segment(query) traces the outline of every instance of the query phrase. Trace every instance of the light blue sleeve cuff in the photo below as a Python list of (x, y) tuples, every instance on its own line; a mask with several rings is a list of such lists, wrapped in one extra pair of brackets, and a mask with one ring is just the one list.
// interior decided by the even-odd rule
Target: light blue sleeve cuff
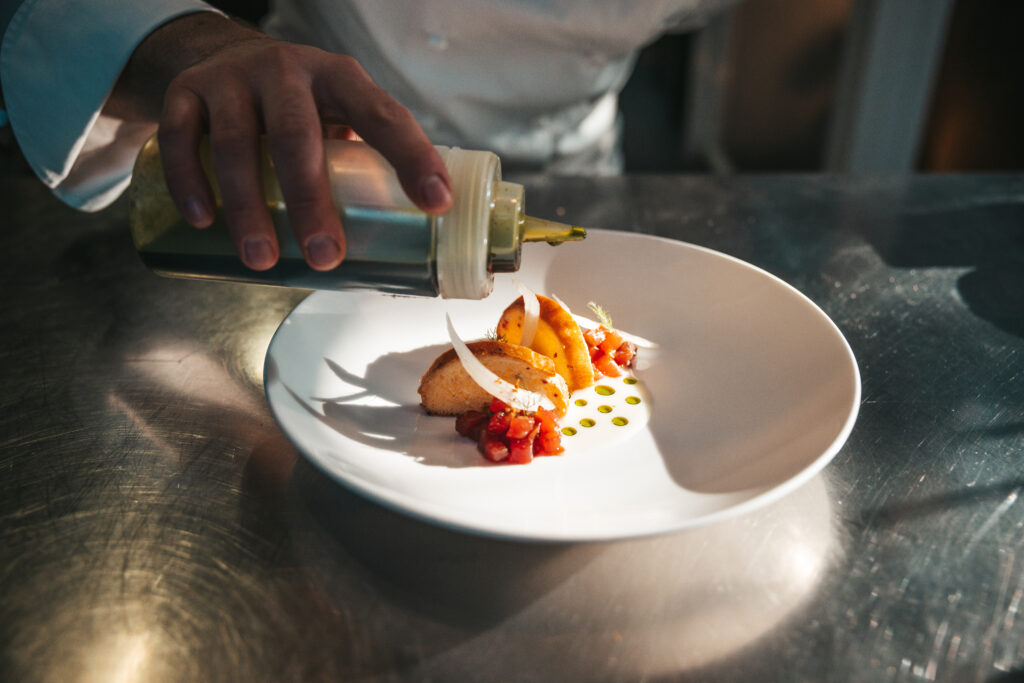
[(6, 114), (21, 150), (35, 174), (63, 200), (81, 210), (98, 210), (113, 202), (128, 184), (134, 159), (143, 141), (156, 130), (154, 125), (130, 125), (98, 116), (120, 73), (136, 46), (156, 27), (176, 17), (196, 11), (217, 11), (199, 0), (107, 0), (99, 4), (93, 0), (25, 0), (12, 18), (0, 46), (0, 80), (3, 84)]

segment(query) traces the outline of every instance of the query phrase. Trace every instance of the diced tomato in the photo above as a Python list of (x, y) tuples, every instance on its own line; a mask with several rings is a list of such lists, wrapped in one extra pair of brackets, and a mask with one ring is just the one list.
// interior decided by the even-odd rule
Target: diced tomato
[(534, 439), (530, 437), (524, 438), (514, 438), (509, 440), (509, 448), (508, 463), (525, 464), (531, 462), (533, 458), (533, 443)]
[(630, 367), (635, 356), (636, 352), (636, 346), (629, 342), (624, 341), (615, 351), (613, 355), (615, 362), (621, 367)]
[(492, 398), (490, 403), (489, 408), (492, 413), (497, 413), (509, 410), (509, 406), (497, 398)]
[(488, 459), (495, 462), (499, 462), (509, 458), (510, 454), (509, 447), (502, 438), (488, 433), (484, 430), (478, 443), (478, 448), (483, 455)]
[(602, 353), (593, 362), (596, 369), (602, 374), (609, 377), (617, 377), (621, 374), (618, 366), (613, 357)]
[(488, 432), (498, 435), (504, 435), (508, 429), (511, 419), (509, 412), (502, 411), (492, 415), (488, 421), (486, 427)]
[(601, 327), (585, 330), (583, 334), (585, 340), (589, 346), (599, 346), (604, 337), (604, 328)]
[(455, 425), (457, 433), (467, 438), (477, 440), (482, 429), (487, 420), (487, 414), (481, 411), (469, 411), (457, 416)]
[(536, 415), (537, 421), (540, 426), (540, 433), (544, 434), (553, 432), (557, 433), (557, 423), (554, 413), (542, 407), (537, 409)]
[(622, 336), (613, 330), (609, 330), (606, 334), (604, 339), (600, 342), (599, 347), (604, 353), (612, 355), (623, 342)]
[(512, 417), (506, 434), (510, 440), (515, 439), (520, 439), (526, 437), (534, 427), (535, 423), (535, 418), (531, 415), (520, 414)]
[(479, 452), (487, 459), (496, 462), (506, 461), (510, 463), (523, 464), (531, 462), (535, 455), (554, 455), (564, 452), (556, 416), (552, 411), (539, 407), (535, 413), (521, 413), (509, 410), (503, 402), (495, 401), (491, 406), (504, 408), (494, 413), (487, 411), (470, 411), (456, 416), (456, 428), (461, 435), (476, 440)]
[(542, 431), (534, 441), (534, 445), (533, 449), (535, 455), (555, 455), (564, 452), (564, 447), (561, 446), (560, 434), (556, 431), (546, 433)]

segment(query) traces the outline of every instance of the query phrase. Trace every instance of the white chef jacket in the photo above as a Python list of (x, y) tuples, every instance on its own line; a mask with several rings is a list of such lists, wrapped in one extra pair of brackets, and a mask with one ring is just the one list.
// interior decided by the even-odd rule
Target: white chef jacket
[[(737, 0), (279, 0), (274, 3), (263, 28), (273, 36), (353, 56), (386, 91), (410, 109), (433, 143), (496, 151), (506, 165), (599, 172), (617, 170), (617, 96), (628, 77), (638, 49), (666, 31), (691, 29), (715, 10)], [(0, 43), (0, 80), (7, 115), (21, 150), (36, 174), (64, 201), (83, 210), (98, 210), (111, 202), (127, 187), (135, 154), (155, 128), (101, 117), (100, 111), (130, 54), (146, 35), (161, 24), (189, 12), (212, 10), (199, 0), (21, 0)], [(12, 6), (20, 0), (0, 0), (0, 17), (5, 5)]]

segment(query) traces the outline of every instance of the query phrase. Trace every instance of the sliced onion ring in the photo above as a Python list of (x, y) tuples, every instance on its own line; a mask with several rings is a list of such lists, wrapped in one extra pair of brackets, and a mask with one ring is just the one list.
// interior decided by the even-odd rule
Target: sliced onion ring
[(463, 366), (471, 378), (490, 395), (495, 397), (516, 410), (532, 412), (539, 406), (552, 410), (556, 408), (547, 396), (518, 387), (495, 374), (481, 362), (458, 336), (449, 315), (446, 313), (447, 328), (452, 345)]
[(540, 312), (540, 305), (536, 294), (524, 283), (516, 278), (515, 283), (523, 299), (524, 305), (524, 315), (521, 340), (520, 344), (527, 347), (531, 346), (537, 332)]

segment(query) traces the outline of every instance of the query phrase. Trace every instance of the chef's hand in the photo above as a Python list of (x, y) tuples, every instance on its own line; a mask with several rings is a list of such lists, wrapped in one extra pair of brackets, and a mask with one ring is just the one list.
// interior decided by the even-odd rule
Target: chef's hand
[(346, 253), (344, 233), (330, 194), (322, 140), (341, 131), (353, 132), (379, 151), (394, 166), (406, 194), (419, 208), (435, 214), (449, 209), (452, 200), (450, 180), (443, 161), (409, 112), (377, 86), (354, 59), (305, 46), (279, 41), (210, 12), (183, 16), (157, 29), (137, 48), (116, 88), (111, 106), (145, 111), (163, 87), (158, 136), (168, 187), (177, 207), (189, 223), (199, 228), (209, 226), (214, 219), (214, 196), (200, 163), (198, 149), (201, 137), (208, 132), (214, 173), (220, 188), (224, 215), (241, 261), (256, 271), (272, 267), (279, 257), (279, 248), (262, 193), (260, 145), (264, 133), (277, 172), (292, 229), (309, 265), (320, 271), (335, 268)]

